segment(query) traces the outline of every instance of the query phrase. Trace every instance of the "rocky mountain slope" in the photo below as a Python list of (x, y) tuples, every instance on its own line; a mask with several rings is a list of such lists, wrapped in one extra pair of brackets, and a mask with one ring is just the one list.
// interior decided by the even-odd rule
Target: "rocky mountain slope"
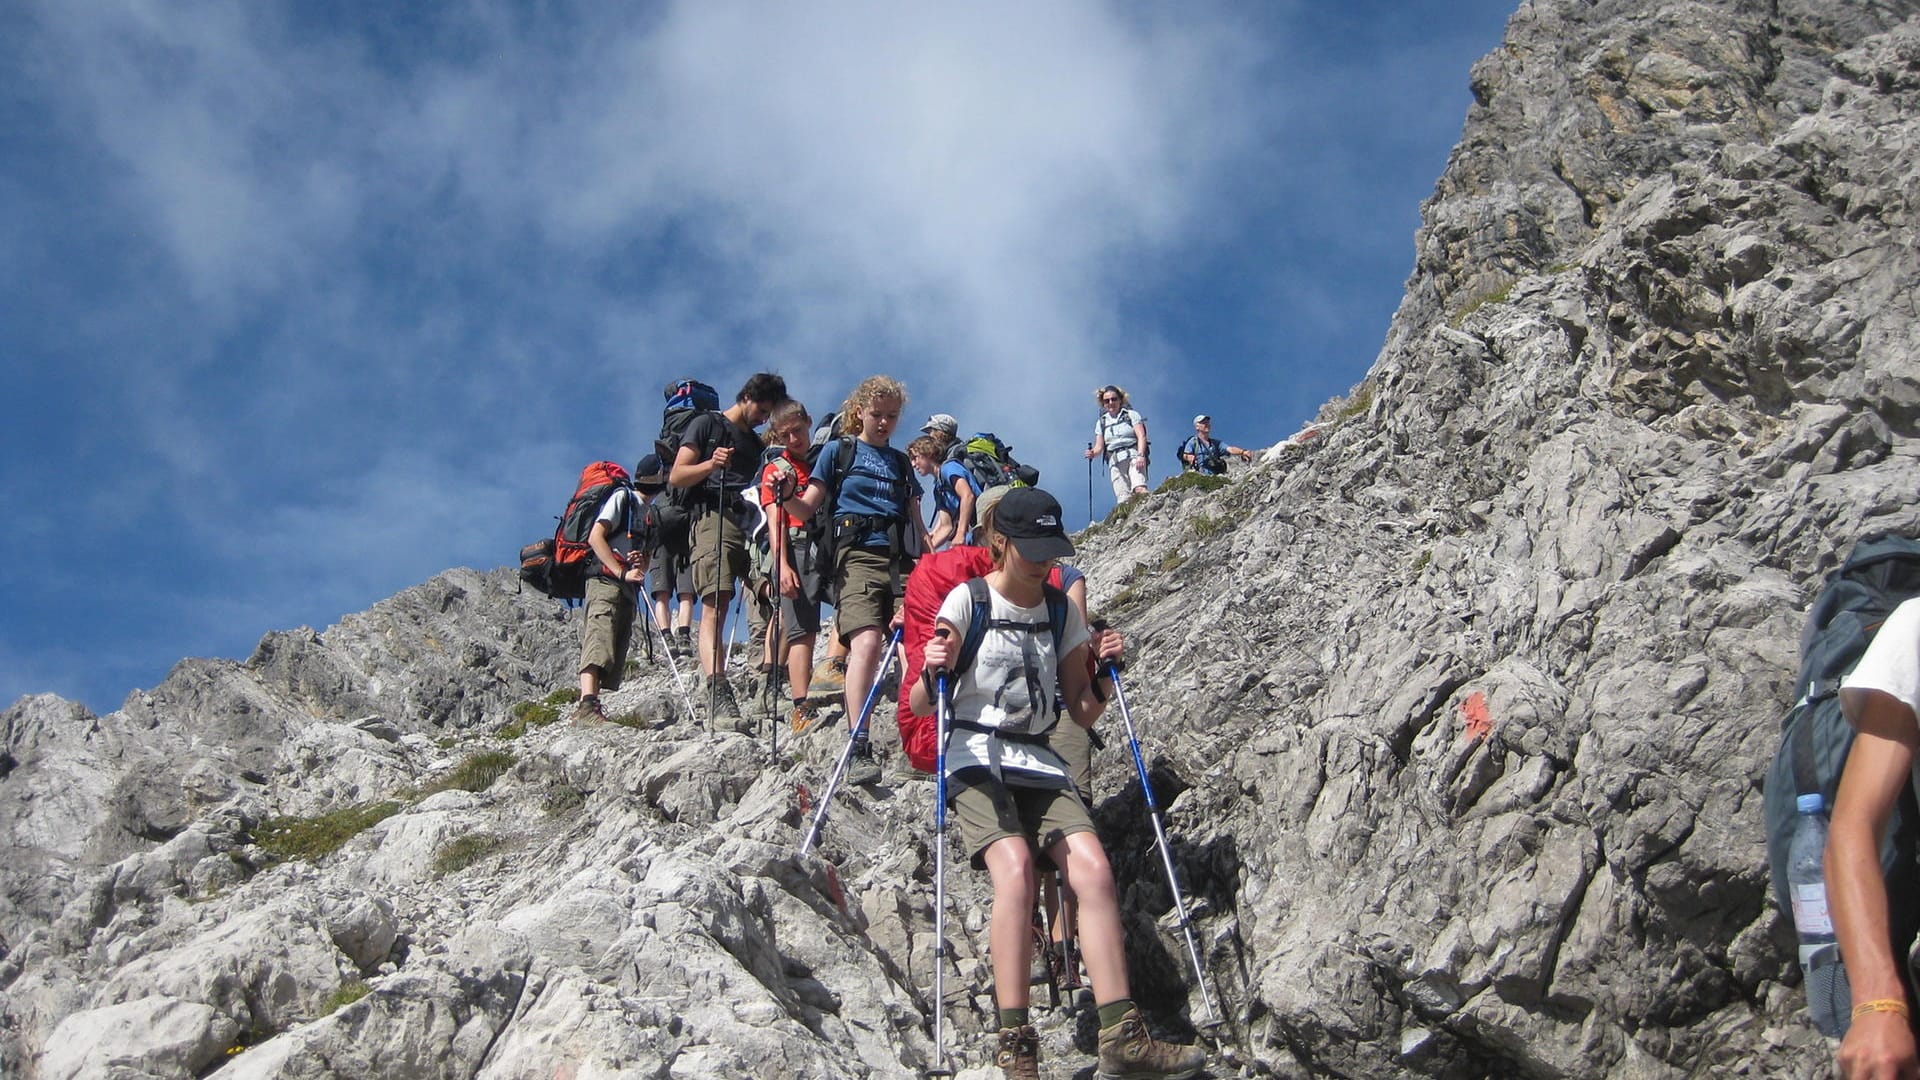
[[(1801, 614), (1822, 573), (1863, 533), (1920, 530), (1915, 205), (1920, 109), (1920, 3), (1529, 1), (1471, 76), (1477, 103), (1426, 213), (1407, 296), (1373, 371), (1308, 439), (1281, 445), (1218, 491), (1186, 486), (1131, 505), (1081, 540), (1094, 606), (1128, 630), (1137, 654), (1129, 684), (1223, 1023), (1213, 1034), (1216, 1076), (1821, 1076), (1830, 1052), (1803, 1019), (1788, 922), (1768, 906), (1759, 789), (1791, 682)], [(798, 855), (799, 836), (840, 740), (714, 736), (686, 719), (669, 677), (650, 669), (613, 701), (639, 727), (545, 727), (532, 704), (570, 680), (573, 625), (502, 572), (454, 571), (325, 631), (270, 635), (246, 664), (191, 662), (104, 718), (48, 696), (6, 710), (0, 798), (13, 855), (0, 870), (0, 1071), (19, 1076), (908, 1077), (931, 1059), (930, 782), (896, 772), (887, 788), (837, 795), (820, 852)], [(1100, 820), (1122, 884), (1135, 980), (1155, 1026), (1182, 1035), (1204, 1021), (1130, 764), (1116, 744), (1099, 758)], [(964, 870), (953, 875), (947, 1010), (961, 1076), (984, 1078), (983, 883)], [(1047, 1076), (1084, 1076), (1091, 1019), (1066, 1009), (1041, 1011)], [(288, 836), (325, 823), (348, 840), (332, 855), (273, 858)]]

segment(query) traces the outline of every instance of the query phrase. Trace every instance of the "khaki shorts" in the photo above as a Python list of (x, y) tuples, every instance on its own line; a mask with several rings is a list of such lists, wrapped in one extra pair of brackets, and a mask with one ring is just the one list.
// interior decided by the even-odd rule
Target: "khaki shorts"
[(892, 621), (895, 603), (889, 555), (885, 552), (854, 548), (849, 548), (838, 553), (836, 581), (837, 591), (836, 618), (837, 632), (844, 643), (856, 632), (865, 629), (886, 629)]
[[(708, 511), (700, 515), (691, 528), (691, 577), (694, 595), (701, 599), (718, 596), (722, 607), (732, 597), (735, 580), (750, 580), (750, 562), (743, 533), (735, 522), (723, 513)], [(724, 577), (718, 572), (724, 567)], [(720, 535), (716, 543), (716, 529)]]
[(630, 589), (603, 576), (589, 578), (585, 587), (582, 628), (580, 673), (591, 667), (599, 670), (601, 690), (610, 691), (620, 688), (625, 671), (626, 658), (636, 613), (634, 598)]
[(1089, 732), (1066, 715), (1062, 715), (1048, 732), (1048, 744), (1065, 762), (1068, 775), (1075, 785), (1083, 801), (1091, 804), (1093, 799), (1092, 776), (1092, 746)]
[(1067, 789), (1044, 789), (1012, 787), (993, 781), (989, 774), (967, 781), (950, 781), (950, 801), (970, 863), (976, 869), (985, 869), (984, 850), (1004, 837), (1025, 836), (1039, 859), (1059, 841), (1074, 833), (1095, 831), (1090, 815), (1077, 793)]

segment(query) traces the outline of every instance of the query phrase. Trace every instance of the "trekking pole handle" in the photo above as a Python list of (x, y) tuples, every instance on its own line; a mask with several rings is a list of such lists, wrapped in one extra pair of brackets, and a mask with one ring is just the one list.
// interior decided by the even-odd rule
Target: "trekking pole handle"
[[(1098, 660), (1098, 665), (1101, 671), (1111, 676), (1119, 673), (1125, 670), (1126, 665), (1123, 658), (1104, 658)], [(1105, 631), (1110, 629), (1110, 624), (1104, 618), (1093, 620), (1089, 626), (1095, 631)]]
[[(927, 688), (934, 692), (936, 705), (946, 700), (949, 693), (951, 672), (947, 666), (943, 665), (938, 668), (924, 671), (923, 676), (926, 680)], [(937, 626), (934, 632), (936, 638), (946, 642), (951, 636), (951, 630), (944, 626)]]

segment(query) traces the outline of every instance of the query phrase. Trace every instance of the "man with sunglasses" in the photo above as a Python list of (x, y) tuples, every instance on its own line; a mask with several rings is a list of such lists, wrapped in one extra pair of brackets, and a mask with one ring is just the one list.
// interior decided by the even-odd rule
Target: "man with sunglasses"
[(1116, 385), (1107, 385), (1095, 393), (1102, 410), (1096, 422), (1095, 440), (1085, 453), (1089, 460), (1098, 455), (1105, 459), (1116, 502), (1125, 501), (1130, 495), (1147, 494), (1148, 440), (1144, 416), (1132, 408), (1126, 392)]

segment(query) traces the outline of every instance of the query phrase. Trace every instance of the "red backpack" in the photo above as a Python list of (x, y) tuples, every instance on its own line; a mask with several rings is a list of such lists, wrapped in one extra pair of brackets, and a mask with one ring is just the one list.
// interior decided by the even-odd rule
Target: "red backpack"
[[(896, 717), (901, 742), (912, 766), (924, 772), (933, 772), (937, 762), (937, 722), (935, 716), (913, 713), (910, 703), (911, 688), (919, 681), (923, 669), (925, 644), (932, 637), (939, 608), (955, 587), (979, 579), (992, 569), (992, 553), (985, 547), (960, 546), (922, 557), (908, 578), (903, 606), (903, 662), (899, 702)], [(954, 662), (955, 674), (966, 671), (977, 652), (990, 621), (987, 616), (988, 604), (982, 583), (972, 598), (974, 607), (968, 637), (960, 643)], [(1058, 571), (1054, 570), (1045, 589), (1056, 650), (1065, 624), (1067, 599), (1057, 586)]]
[[(579, 481), (553, 536), (521, 548), (520, 577), (537, 590), (555, 599), (578, 600), (584, 598), (585, 582), (602, 568), (586, 540), (600, 508), (616, 489), (632, 487), (630, 474), (619, 464), (609, 461), (598, 461), (583, 469)], [(628, 531), (634, 531), (635, 523), (629, 520)]]

